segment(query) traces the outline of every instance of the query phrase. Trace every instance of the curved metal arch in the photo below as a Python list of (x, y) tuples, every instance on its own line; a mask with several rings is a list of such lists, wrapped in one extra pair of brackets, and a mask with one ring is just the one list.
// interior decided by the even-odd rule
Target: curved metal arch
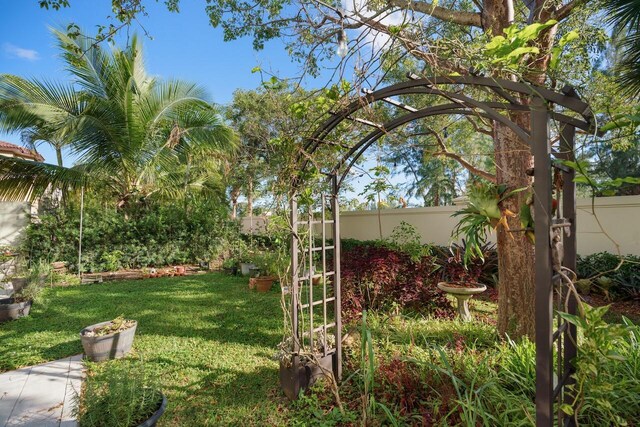
[[(472, 76), (440, 76), (404, 81), (366, 94), (353, 101), (324, 122), (307, 140), (303, 148), (307, 156), (313, 154), (322, 144), (327, 135), (352, 114), (378, 101), (394, 96), (419, 94), (439, 96), (454, 102), (431, 107), (400, 117), (384, 125), (382, 132), (391, 130), (410, 121), (433, 115), (435, 113), (425, 113), (430, 109), (443, 111), (437, 114), (470, 114), (470, 112), (460, 113), (461, 109), (475, 108), (482, 111), (473, 113), (500, 122), (512, 129), (524, 142), (530, 143), (529, 133), (496, 110), (511, 111), (531, 111), (531, 105), (513, 102), (517, 100), (504, 91), (509, 91), (537, 98), (547, 102), (559, 105), (580, 115), (583, 120), (549, 110), (549, 114), (555, 120), (588, 131), (592, 129), (591, 117), (592, 113), (588, 105), (580, 99), (572, 88), (565, 88), (561, 94), (542, 87), (529, 84), (502, 79)], [(434, 86), (443, 84), (487, 87), (508, 102), (482, 102), (461, 94), (443, 90)], [(379, 139), (381, 130), (376, 130), (369, 134), (348, 151), (347, 156), (351, 156), (363, 145), (372, 138)], [(302, 162), (300, 170), (305, 170), (309, 162), (309, 157), (297, 159)], [(335, 171), (346, 162), (346, 155), (333, 170)], [(361, 157), (361, 151), (357, 157)]]
[[(497, 90), (497, 94), (508, 101), (508, 105), (517, 106), (523, 106), (529, 109), (528, 105), (512, 103), (514, 98), (500, 92), (506, 90), (529, 96), (536, 96), (580, 114), (585, 119), (580, 128), (591, 127), (591, 111), (589, 105), (580, 99), (571, 88), (564, 89), (567, 94), (558, 93), (545, 88), (529, 84), (502, 79), (472, 76), (438, 76), (401, 82), (367, 94), (353, 101), (318, 128), (309, 139), (314, 142), (323, 139), (337, 124), (356, 111), (375, 102), (391, 96), (414, 94), (430, 94), (448, 97), (456, 94), (432, 87), (441, 84), (456, 84), (485, 87)], [(304, 147), (309, 152), (309, 144)]]

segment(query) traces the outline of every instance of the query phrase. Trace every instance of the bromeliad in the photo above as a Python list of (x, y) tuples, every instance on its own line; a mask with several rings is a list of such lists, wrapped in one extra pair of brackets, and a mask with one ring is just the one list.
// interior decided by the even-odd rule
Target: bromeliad
[(462, 217), (452, 233), (452, 238), (465, 238), (466, 244), (464, 258), (465, 264), (470, 260), (477, 257), (483, 260), (483, 254), (480, 248), (486, 241), (490, 229), (496, 230), (501, 226), (509, 231), (508, 218), (517, 216), (514, 212), (499, 205), (502, 201), (516, 193), (525, 190), (525, 188), (507, 191), (507, 186), (503, 184), (499, 185), (478, 182), (469, 187), (468, 193), (469, 201), (468, 206), (452, 215)]

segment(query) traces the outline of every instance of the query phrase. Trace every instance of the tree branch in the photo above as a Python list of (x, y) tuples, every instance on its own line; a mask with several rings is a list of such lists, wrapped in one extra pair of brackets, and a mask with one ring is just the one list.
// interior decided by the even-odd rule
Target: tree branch
[(422, 1), (402, 0), (388, 0), (388, 4), (391, 6), (414, 11), (429, 15), (440, 20), (457, 24), (482, 28), (481, 15), (478, 13), (459, 11), (449, 9), (438, 6), (436, 4)]
[(575, 7), (588, 3), (591, 0), (573, 0), (558, 9), (553, 13), (553, 19), (560, 21), (564, 19), (569, 16)]
[(455, 160), (462, 166), (470, 172), (474, 174), (484, 178), (493, 183), (497, 183), (497, 178), (496, 176), (476, 167), (469, 162), (461, 156), (448, 150), (444, 141), (440, 135), (436, 131), (431, 128), (426, 128), (436, 139), (441, 151), (433, 153), (431, 153), (435, 156), (443, 156)]

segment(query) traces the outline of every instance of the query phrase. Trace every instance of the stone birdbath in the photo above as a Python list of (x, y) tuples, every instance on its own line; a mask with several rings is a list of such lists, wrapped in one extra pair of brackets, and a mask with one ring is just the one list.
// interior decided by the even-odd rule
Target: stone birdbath
[(439, 282), (437, 286), (443, 291), (454, 296), (457, 300), (457, 308), (458, 314), (461, 320), (467, 322), (473, 320), (469, 310), (468, 302), (472, 297), (473, 295), (481, 293), (486, 290), (486, 286), (481, 284), (475, 284), (470, 286), (456, 283)]

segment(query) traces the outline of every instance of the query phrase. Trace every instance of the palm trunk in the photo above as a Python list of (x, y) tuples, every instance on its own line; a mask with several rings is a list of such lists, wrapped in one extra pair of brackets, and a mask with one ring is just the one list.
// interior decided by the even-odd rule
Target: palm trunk
[(55, 146), (55, 150), (57, 159), (57, 165), (61, 167), (63, 167), (63, 160), (61, 148), (60, 146)]

